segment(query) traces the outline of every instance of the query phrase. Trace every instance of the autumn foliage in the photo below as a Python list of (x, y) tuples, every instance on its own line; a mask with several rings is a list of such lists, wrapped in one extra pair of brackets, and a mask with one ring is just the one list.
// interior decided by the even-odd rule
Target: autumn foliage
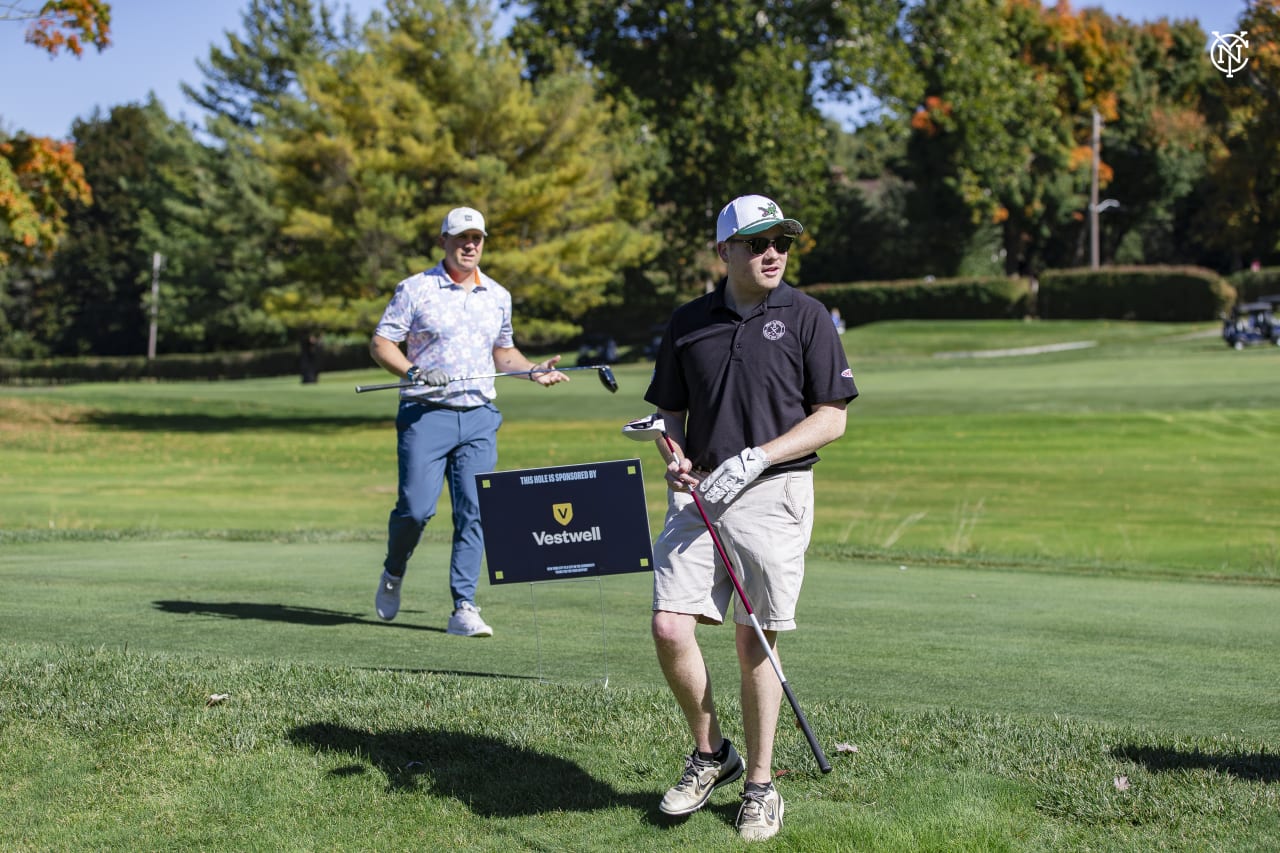
[(55, 57), (63, 48), (80, 57), (87, 42), (101, 51), (109, 45), (110, 5), (102, 0), (47, 0), (34, 16), (34, 21), (26, 33), (26, 41)]
[[(52, 255), (63, 232), (68, 203), (91, 201), (91, 189), (75, 156), (73, 143), (41, 137), (34, 137), (21, 132), (10, 138), (0, 134), (0, 266), (9, 263), (15, 251), (29, 258)], [(0, 18), (7, 20), (32, 20), (25, 41), (54, 56), (64, 49), (80, 57), (86, 42), (101, 51), (109, 45), (110, 5), (102, 0), (48, 0), (38, 8), (24, 9), (20, 3), (11, 5)]]
[(15, 138), (0, 142), (0, 238), (0, 264), (9, 262), (9, 249), (16, 246), (29, 255), (51, 254), (61, 233), (66, 214), (66, 204), (70, 202), (89, 203), (92, 191), (85, 179), (83, 169), (75, 158), (73, 143), (20, 134)]

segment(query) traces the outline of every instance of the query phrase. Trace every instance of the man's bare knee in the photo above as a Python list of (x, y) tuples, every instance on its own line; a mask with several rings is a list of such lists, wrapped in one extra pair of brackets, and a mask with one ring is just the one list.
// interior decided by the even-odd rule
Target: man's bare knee
[(695, 617), (687, 614), (681, 614), (664, 611), (654, 611), (651, 626), (652, 634), (656, 644), (664, 648), (678, 648), (686, 644), (692, 639), (696, 622)]

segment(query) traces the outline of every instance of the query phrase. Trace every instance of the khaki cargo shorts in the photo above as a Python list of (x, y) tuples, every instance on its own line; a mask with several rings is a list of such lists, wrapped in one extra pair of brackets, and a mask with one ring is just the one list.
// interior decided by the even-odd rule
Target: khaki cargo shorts
[[(804, 558), (812, 533), (814, 496), (812, 470), (779, 473), (758, 479), (746, 487), (723, 511), (703, 500), (703, 505), (747, 595), (761, 628), (772, 632), (795, 629), (795, 610), (804, 574)], [(653, 610), (695, 615), (700, 623), (723, 624), (733, 599), (735, 623), (749, 625), (750, 618), (736, 597), (733, 585), (690, 493), (669, 491), (669, 505), (664, 527), (655, 544), (654, 597)]]

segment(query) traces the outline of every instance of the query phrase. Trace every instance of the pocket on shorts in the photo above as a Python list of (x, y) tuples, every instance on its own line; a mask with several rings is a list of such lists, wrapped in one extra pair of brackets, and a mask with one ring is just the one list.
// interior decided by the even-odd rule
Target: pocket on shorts
[(807, 471), (802, 472), (789, 472), (785, 474), (783, 505), (790, 516), (798, 523), (805, 523), (812, 509), (814, 493), (812, 472)]

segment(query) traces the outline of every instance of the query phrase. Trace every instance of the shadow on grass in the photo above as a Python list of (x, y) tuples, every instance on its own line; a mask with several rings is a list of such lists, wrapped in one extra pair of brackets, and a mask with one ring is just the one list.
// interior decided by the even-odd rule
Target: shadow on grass
[(214, 415), (190, 412), (174, 413), (149, 413), (106, 411), (94, 411), (83, 416), (82, 421), (107, 429), (195, 433), (225, 433), (245, 430), (256, 431), (276, 430), (289, 431), (327, 431), (335, 428), (354, 427), (394, 423), (395, 409), (375, 415), (357, 415), (329, 416), (299, 413), (292, 415), (269, 416), (257, 414), (240, 414)]
[(389, 793), (425, 792), (458, 800), (480, 817), (514, 817), (556, 811), (592, 811), (620, 806), (643, 812), (655, 824), (663, 823), (655, 794), (624, 794), (595, 778), (571, 761), (492, 738), (454, 731), (423, 728), (371, 732), (334, 723), (322, 722), (295, 727), (288, 736), (295, 745), (326, 752), (348, 754), (356, 763), (329, 770), (329, 777), (338, 778), (362, 775), (370, 766), (385, 776)]
[(1114, 757), (1143, 765), (1151, 772), (1162, 772), (1203, 769), (1231, 775), (1243, 780), (1273, 783), (1280, 781), (1280, 756), (1263, 753), (1220, 755), (1207, 753), (1196, 750), (1185, 751), (1162, 747), (1126, 745), (1116, 747), (1111, 751)]
[(443, 628), (409, 624), (402, 621), (391, 623), (365, 618), (359, 614), (318, 608), (302, 607), (290, 605), (247, 602), (204, 602), (169, 600), (153, 601), (155, 607), (163, 612), (184, 615), (207, 615), (233, 619), (251, 619), (323, 627), (350, 624), (382, 625), (395, 628), (442, 633), (446, 632)]

